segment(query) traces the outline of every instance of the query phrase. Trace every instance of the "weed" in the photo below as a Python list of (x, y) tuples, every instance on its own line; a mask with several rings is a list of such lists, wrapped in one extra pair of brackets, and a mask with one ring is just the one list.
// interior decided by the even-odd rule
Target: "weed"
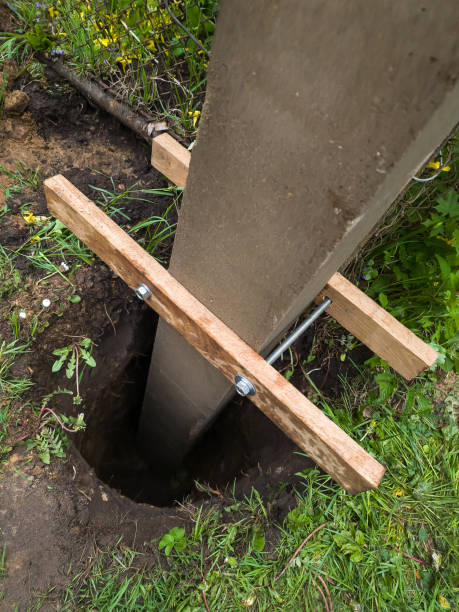
[(22, 284), (22, 277), (20, 272), (14, 265), (14, 258), (8, 255), (5, 249), (0, 244), (0, 298), (4, 299), (12, 296), (18, 291)]
[(0, 389), (5, 397), (18, 397), (34, 383), (26, 379), (15, 379), (10, 377), (10, 369), (21, 354), (25, 353), (28, 349), (28, 344), (19, 344), (17, 340), (15, 340), (7, 344), (4, 340), (0, 346)]
[(41, 419), (38, 431), (34, 439), (27, 439), (26, 444), (27, 450), (36, 449), (38, 455), (44, 464), (50, 464), (52, 458), (65, 458), (67, 449), (69, 445), (65, 432), (72, 433), (85, 429), (84, 415), (82, 413), (75, 417), (62, 414), (58, 415), (48, 404), (52, 398), (59, 394), (64, 394), (73, 395), (72, 391), (59, 389), (43, 397), (39, 418)]
[(34, 168), (20, 161), (15, 161), (15, 170), (10, 170), (5, 167), (0, 165), (0, 171), (9, 177), (17, 189), (17, 194), (25, 187), (35, 190), (39, 187), (43, 178), (40, 172), (40, 166)]
[(168, 533), (163, 536), (159, 542), (158, 546), (159, 550), (164, 549), (166, 556), (169, 556), (172, 550), (176, 550), (178, 552), (182, 552), (186, 550), (187, 544), (187, 538), (185, 533), (185, 529), (177, 527), (173, 527)]
[(92, 355), (93, 347), (93, 341), (89, 338), (84, 338), (78, 342), (75, 342), (69, 345), (53, 351), (53, 354), (59, 358), (53, 363), (52, 370), (54, 373), (59, 372), (66, 363), (65, 375), (69, 379), (75, 377), (76, 393), (73, 399), (73, 403), (77, 405), (82, 403), (82, 398), (80, 394), (80, 385), (84, 370), (88, 366), (92, 368), (96, 367), (96, 363)]

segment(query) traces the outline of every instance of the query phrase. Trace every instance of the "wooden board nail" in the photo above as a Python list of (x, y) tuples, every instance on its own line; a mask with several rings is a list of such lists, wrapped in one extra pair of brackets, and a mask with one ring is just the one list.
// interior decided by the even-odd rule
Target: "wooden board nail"
[(191, 153), (172, 137), (169, 134), (165, 133), (154, 138), (152, 142), (152, 149), (151, 162), (153, 166), (179, 187), (185, 187), (190, 163)]
[(200, 353), (232, 382), (237, 374), (245, 375), (255, 387), (257, 393), (249, 398), (306, 453), (348, 491), (354, 493), (376, 488), (386, 469), (380, 464), (293, 386), (249, 346), (201, 303), (124, 231), (61, 175), (45, 180), (44, 186), (49, 210), (98, 255), (133, 289), (143, 282), (150, 288), (152, 295), (146, 303), (188, 340)]
[(325, 295), (332, 299), (332, 304), (326, 309), (328, 313), (350, 332), (407, 379), (411, 379), (433, 364), (438, 356), (437, 352), (429, 346), (359, 289), (340, 274), (336, 273), (317, 297), (315, 302), (320, 303)]

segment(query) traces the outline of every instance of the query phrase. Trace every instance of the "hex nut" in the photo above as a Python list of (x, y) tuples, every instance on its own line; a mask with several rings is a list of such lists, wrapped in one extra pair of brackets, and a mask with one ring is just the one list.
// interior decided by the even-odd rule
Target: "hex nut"
[(135, 289), (135, 293), (138, 298), (143, 301), (151, 297), (152, 294), (150, 289), (145, 284), (141, 284)]
[(235, 378), (235, 389), (238, 394), (243, 397), (250, 395), (255, 395), (256, 391), (252, 383), (245, 377), (241, 375), (237, 375)]

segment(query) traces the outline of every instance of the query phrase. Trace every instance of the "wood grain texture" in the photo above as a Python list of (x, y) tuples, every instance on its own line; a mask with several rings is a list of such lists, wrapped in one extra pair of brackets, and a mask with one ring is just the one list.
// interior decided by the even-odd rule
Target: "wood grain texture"
[(191, 156), (190, 152), (172, 137), (169, 134), (165, 133), (154, 138), (152, 142), (152, 149), (151, 162), (153, 166), (179, 187), (185, 187), (188, 174)]
[(161, 317), (187, 339), (200, 353), (232, 382), (236, 374), (242, 374), (252, 381), (257, 391), (251, 400), (304, 451), (349, 492), (355, 493), (377, 487), (384, 473), (385, 469), (262, 358), (195, 298), (141, 247), (116, 224), (61, 175), (45, 180), (44, 186), (49, 210), (98, 255), (133, 289), (143, 282), (153, 291), (147, 302)]
[[(367, 296), (354, 285), (348, 281), (341, 274), (336, 273), (316, 299), (318, 304), (326, 293), (334, 302), (326, 311), (343, 326), (398, 372), (409, 380), (433, 364), (438, 356), (436, 352), (393, 317), (373, 300)], [(187, 150), (176, 141), (172, 139), (174, 143), (173, 147), (168, 147), (169, 164), (180, 166), (181, 170), (181, 178), (185, 185), (189, 168), (189, 163), (191, 156)], [(168, 176), (158, 164), (162, 161), (160, 156), (152, 157), (152, 164)]]
[(388, 362), (390, 366), (409, 380), (434, 363), (438, 356), (437, 352), (420, 339), (385, 310), (340, 274), (336, 273), (317, 297), (315, 303), (320, 303), (325, 295), (332, 299), (332, 304), (327, 308), (327, 312), (349, 331), (384, 360)]

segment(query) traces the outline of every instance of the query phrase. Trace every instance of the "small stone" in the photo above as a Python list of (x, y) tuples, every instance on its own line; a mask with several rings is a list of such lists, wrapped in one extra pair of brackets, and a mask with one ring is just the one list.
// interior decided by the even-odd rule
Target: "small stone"
[(15, 90), (6, 94), (4, 104), (4, 110), (7, 114), (16, 115), (22, 115), (27, 107), (29, 103), (30, 99), (28, 95), (23, 91), (19, 90)]

